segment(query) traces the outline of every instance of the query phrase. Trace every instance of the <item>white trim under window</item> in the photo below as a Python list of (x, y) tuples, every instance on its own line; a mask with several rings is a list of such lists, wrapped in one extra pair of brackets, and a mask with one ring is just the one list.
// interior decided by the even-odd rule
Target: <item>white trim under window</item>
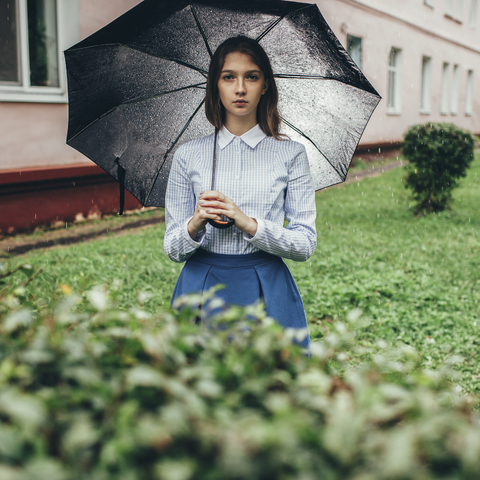
[(422, 114), (431, 114), (431, 67), (432, 61), (430, 57), (422, 56), (422, 68), (421, 89), (420, 112)]
[[(1, 10), (8, 10), (8, 15), (3, 18), (4, 27), (8, 27), (7, 35), (0, 35), (0, 50), (9, 63), (0, 73), (0, 101), (55, 103), (66, 103), (68, 99), (63, 50), (79, 41), (79, 0), (8, 0), (5, 4), (3, 0)], [(39, 35), (40, 40), (32, 36)]]
[(401, 70), (402, 50), (392, 47), (389, 56), (388, 79), (388, 100), (387, 113), (397, 115), (401, 113), (401, 94), (402, 72)]
[(472, 70), (468, 70), (467, 77), (466, 87), (465, 104), (465, 115), (470, 116), (473, 114), (473, 97), (474, 75), (474, 71)]
[(434, 0), (424, 0), (424, 4), (432, 8), (434, 8)]
[(458, 115), (459, 94), (460, 72), (460, 67), (456, 64), (453, 68), (452, 84), (451, 93), (450, 113), (453, 115)]
[(446, 62), (443, 63), (442, 77), (441, 98), (440, 113), (443, 115), (447, 115), (449, 112), (449, 84), (450, 68), (450, 64)]

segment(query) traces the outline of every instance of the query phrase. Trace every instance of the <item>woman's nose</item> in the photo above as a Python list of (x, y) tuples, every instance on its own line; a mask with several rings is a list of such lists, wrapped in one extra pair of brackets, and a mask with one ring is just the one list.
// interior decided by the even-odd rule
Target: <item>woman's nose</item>
[(245, 93), (245, 85), (242, 79), (237, 82), (236, 88), (236, 92), (237, 94), (241, 94)]

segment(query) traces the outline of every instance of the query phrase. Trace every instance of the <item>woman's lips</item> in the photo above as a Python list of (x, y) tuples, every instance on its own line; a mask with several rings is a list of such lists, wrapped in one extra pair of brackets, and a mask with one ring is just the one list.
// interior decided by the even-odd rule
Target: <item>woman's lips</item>
[(243, 105), (247, 104), (247, 102), (243, 100), (238, 100), (234, 102), (234, 104), (239, 105)]

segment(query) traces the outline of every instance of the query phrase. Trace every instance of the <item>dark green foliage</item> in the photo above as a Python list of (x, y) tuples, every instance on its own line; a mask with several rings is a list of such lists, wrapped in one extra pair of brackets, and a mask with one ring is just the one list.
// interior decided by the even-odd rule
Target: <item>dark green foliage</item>
[(313, 344), (311, 359), (292, 343), (292, 335), (265, 318), (260, 308), (234, 309), (197, 327), (191, 319), (199, 314), (207, 316), (206, 307), (200, 313), (191, 309), (187, 298), (182, 313), (164, 313), (154, 317), (138, 307), (123, 312), (118, 309), (119, 290), (96, 288), (80, 296), (68, 290), (54, 309), (35, 314), (24, 308), (32, 301), (25, 297), (25, 288), (5, 286), (0, 295), (0, 479), (5, 480), (117, 480), (262, 479), (401, 480), (477, 479), (480, 475), (480, 425), (470, 397), (457, 394), (448, 380), (453, 373), (448, 364), (435, 372), (421, 368), (422, 359), (412, 348), (402, 344), (387, 346), (369, 362), (338, 375), (337, 367), (351, 350), (356, 329), (362, 329), (359, 310), (354, 310), (346, 317), (351, 329), (343, 322), (332, 322), (332, 332)]
[(474, 144), (474, 138), (471, 133), (450, 123), (427, 123), (420, 125), (415, 125), (406, 132), (402, 147), (404, 155), (410, 162), (405, 186), (413, 191), (413, 196), (416, 202), (415, 213), (439, 212), (445, 210), (452, 200), (452, 190), (458, 185), (458, 181), (461, 177), (465, 177), (467, 169), (473, 160)]

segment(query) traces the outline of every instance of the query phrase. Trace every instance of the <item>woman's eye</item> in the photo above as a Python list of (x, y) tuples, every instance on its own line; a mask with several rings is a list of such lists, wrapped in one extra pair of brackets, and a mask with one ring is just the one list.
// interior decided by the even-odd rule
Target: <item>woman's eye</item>
[(230, 80), (234, 77), (231, 75), (224, 75), (223, 78), (225, 80)]
[(258, 78), (258, 76), (256, 75), (250, 75), (248, 78), (252, 80), (257, 80)]

